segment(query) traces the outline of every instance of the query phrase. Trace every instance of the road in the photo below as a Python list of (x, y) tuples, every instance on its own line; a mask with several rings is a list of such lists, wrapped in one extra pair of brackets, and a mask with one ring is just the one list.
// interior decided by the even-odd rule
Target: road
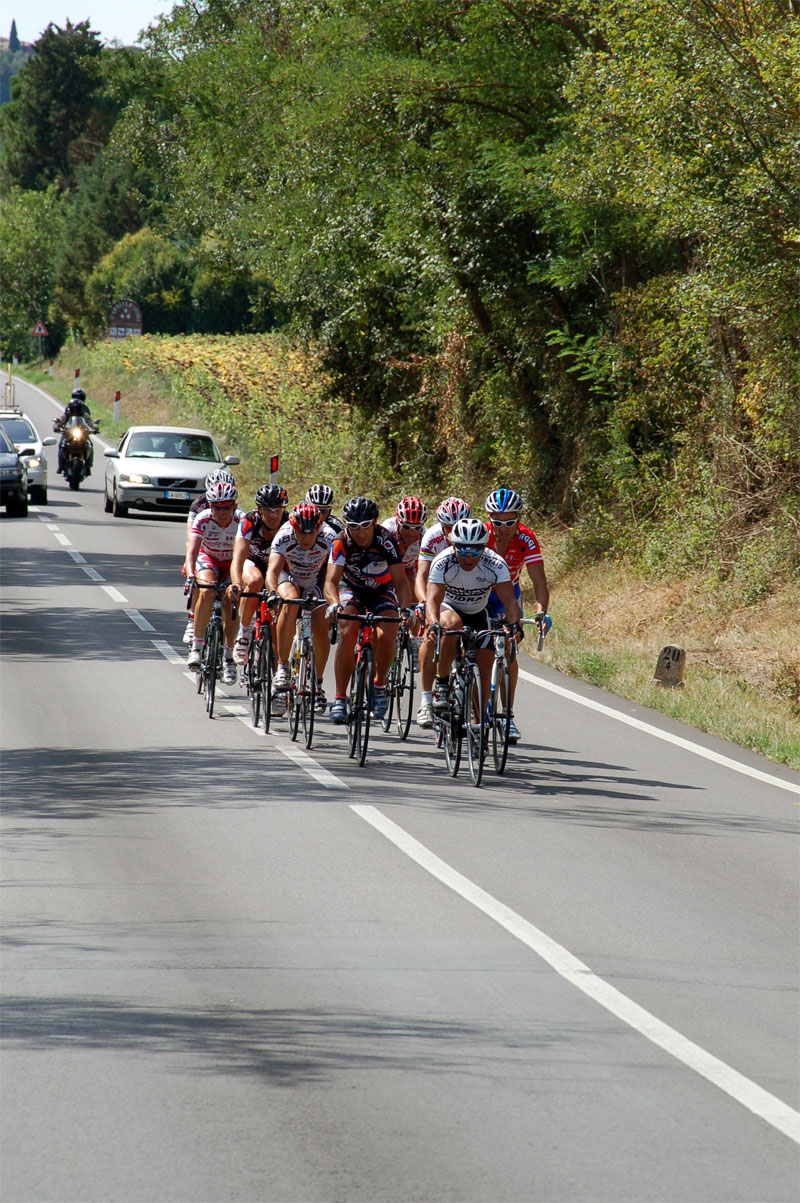
[[(448, 777), (427, 733), (376, 738), (364, 770), (347, 759), (343, 732), (322, 721), (311, 754), (301, 754), (280, 729), (269, 737), (252, 730), (240, 688), (224, 689), (218, 716), (210, 722), (183, 666), (182, 521), (162, 516), (116, 520), (103, 513), (100, 447), (93, 477), (75, 494), (51, 471), (49, 504), (24, 519), (0, 519), (2, 554), (3, 1033), (0, 1198), (6, 1203), (89, 1201), (513, 1200), (562, 1202), (603, 1200), (790, 1201), (798, 1199), (798, 777), (760, 758), (525, 660), (517, 713), (523, 736), (501, 781), (487, 768), (484, 789)], [(17, 398), (45, 431), (56, 410), (46, 396), (20, 383)]]

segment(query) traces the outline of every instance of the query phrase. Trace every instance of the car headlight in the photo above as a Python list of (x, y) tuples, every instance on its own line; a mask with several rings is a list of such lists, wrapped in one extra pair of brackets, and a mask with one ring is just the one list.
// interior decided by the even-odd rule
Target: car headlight
[(126, 483), (138, 485), (151, 484), (151, 479), (149, 476), (140, 474), (130, 474), (120, 473), (120, 481)]
[(27, 467), (30, 469), (37, 469), (42, 466), (43, 458), (39, 456), (34, 456), (27, 459)]
[(21, 479), (22, 473), (18, 467), (9, 467), (5, 468), (0, 468), (0, 479), (8, 480), (13, 479)]

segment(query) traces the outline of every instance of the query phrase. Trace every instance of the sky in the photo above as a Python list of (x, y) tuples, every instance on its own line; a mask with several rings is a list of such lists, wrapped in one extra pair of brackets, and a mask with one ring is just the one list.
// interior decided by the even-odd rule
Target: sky
[(171, 11), (175, 0), (76, 0), (35, 0), (11, 0), (4, 5), (0, 35), (8, 38), (12, 19), (16, 21), (18, 38), (24, 42), (35, 42), (42, 32), (51, 22), (63, 28), (69, 18), (73, 25), (88, 19), (91, 28), (97, 31), (104, 42), (118, 40), (124, 44), (134, 44), (139, 32), (158, 17)]

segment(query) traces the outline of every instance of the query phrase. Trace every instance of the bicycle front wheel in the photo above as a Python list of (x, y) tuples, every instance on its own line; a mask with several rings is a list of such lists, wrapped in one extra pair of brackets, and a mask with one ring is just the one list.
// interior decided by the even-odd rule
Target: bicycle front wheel
[(448, 708), (443, 723), (443, 744), (448, 775), (455, 777), (459, 770), (462, 755), (463, 739), (462, 709), (459, 699), (460, 684), (457, 678), (451, 677), (448, 695)]
[(259, 672), (261, 695), (261, 715), (265, 733), (269, 733), (272, 714), (272, 685), (273, 663), (272, 630), (268, 623), (262, 626), (261, 634), (259, 660)]
[(253, 726), (258, 727), (260, 718), (261, 706), (260, 658), (261, 646), (260, 640), (251, 635), (248, 647), (247, 660), (245, 670), (246, 690), (250, 701)]
[(351, 753), (361, 767), (365, 764), (368, 747), (373, 696), (374, 663), (371, 648), (367, 647), (362, 650), (356, 666), (355, 706), (352, 718), (353, 728), (351, 739), (353, 747)]
[(290, 739), (296, 741), (299, 731), (301, 712), (301, 676), (303, 669), (302, 657), (298, 652), (295, 640), (292, 646), (290, 657), (290, 682), (288, 694)]
[(508, 663), (496, 661), (493, 668), (490, 707), (491, 738), (494, 767), (498, 774), (502, 774), (506, 767), (509, 744), (511, 715), (510, 700), (510, 676)]
[(317, 687), (313, 642), (309, 639), (306, 644), (301, 658), (300, 677), (300, 694), (305, 748), (310, 749), (312, 745), (314, 727)]
[(470, 664), (465, 675), (462, 716), (464, 734), (466, 741), (468, 766), (472, 782), (476, 787), (481, 783), (485, 753), (485, 733), (483, 695), (480, 675), (476, 665)]
[(207, 635), (204, 652), (204, 668), (206, 707), (209, 719), (213, 718), (213, 713), (217, 678), (219, 673), (222, 651), (221, 630), (214, 624)]
[(396, 684), (397, 680), (400, 651), (398, 646), (396, 655), (388, 673), (386, 684), (387, 708), (381, 720), (381, 726), (384, 732), (388, 732), (390, 729), (395, 706)]
[(407, 634), (402, 643), (397, 655), (394, 688), (396, 707), (396, 722), (398, 734), (401, 740), (405, 740), (408, 736), (412, 720), (414, 696), (414, 658), (410, 639)]

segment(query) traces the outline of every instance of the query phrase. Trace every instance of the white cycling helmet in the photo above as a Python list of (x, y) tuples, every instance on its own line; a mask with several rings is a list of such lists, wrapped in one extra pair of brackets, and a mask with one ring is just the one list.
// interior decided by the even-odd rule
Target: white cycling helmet
[(451, 545), (457, 550), (463, 547), (473, 549), (473, 554), (479, 555), (489, 541), (489, 531), (487, 526), (479, 520), (470, 518), (464, 518), (455, 523), (451, 533)]
[(490, 514), (498, 514), (510, 512), (519, 513), (522, 509), (522, 499), (519, 493), (509, 488), (502, 487), (494, 490), (487, 496), (485, 503), (485, 511)]
[(238, 496), (238, 491), (234, 483), (224, 480), (219, 480), (214, 483), (206, 487), (206, 500), (210, 503), (222, 503), (235, 502)]
[(218, 468), (212, 470), (207, 476), (205, 480), (205, 488), (207, 489), (211, 486), (221, 481), (235, 485), (235, 479), (232, 473), (226, 468)]
[(437, 509), (436, 514), (437, 520), (441, 525), (451, 527), (455, 525), (459, 520), (469, 518), (471, 512), (469, 503), (459, 497), (451, 496), (443, 501)]

